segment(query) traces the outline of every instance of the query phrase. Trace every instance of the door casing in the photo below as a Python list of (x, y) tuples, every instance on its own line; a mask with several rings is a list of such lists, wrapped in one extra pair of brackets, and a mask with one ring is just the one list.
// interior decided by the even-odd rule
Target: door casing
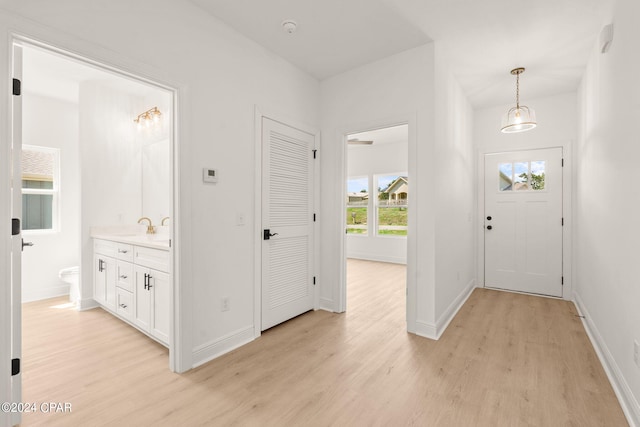
[[(263, 244), (262, 240), (263, 232), (262, 219), (263, 215), (262, 204), (262, 176), (263, 172), (262, 163), (262, 127), (263, 117), (272, 120), (314, 135), (314, 148), (317, 150), (320, 142), (320, 131), (306, 124), (277, 112), (271, 111), (267, 108), (255, 105), (254, 137), (255, 147), (254, 165), (253, 163), (255, 189), (254, 210), (254, 314), (254, 338), (260, 337), (262, 330), (262, 252)], [(316, 311), (319, 307), (319, 289), (321, 285), (322, 278), (318, 271), (320, 247), (319, 228), (320, 219), (313, 223), (313, 232), (315, 236), (312, 255), (316, 284), (314, 288), (313, 306)], [(314, 212), (318, 213), (319, 201), (319, 181), (321, 152), (317, 151), (313, 179), (314, 197), (313, 202)]]
[(478, 149), (476, 154), (477, 164), (477, 225), (477, 269), (478, 287), (485, 287), (484, 278), (485, 274), (484, 267), (484, 229), (485, 195), (484, 187), (485, 165), (485, 154), (491, 154), (506, 153), (516, 151), (527, 151), (539, 149), (562, 148), (563, 152), (562, 185), (563, 189), (562, 208), (564, 220), (562, 253), (563, 261), (563, 272), (564, 282), (562, 300), (573, 300), (572, 271), (572, 247), (573, 235), (572, 231), (573, 217), (572, 211), (573, 201), (572, 187), (573, 177), (572, 159), (573, 154), (572, 145), (573, 141), (566, 139), (556, 143), (542, 146), (525, 147), (498, 149)]

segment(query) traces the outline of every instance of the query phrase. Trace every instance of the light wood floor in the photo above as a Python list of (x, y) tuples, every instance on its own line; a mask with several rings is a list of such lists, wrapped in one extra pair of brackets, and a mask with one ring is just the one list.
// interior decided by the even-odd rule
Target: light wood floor
[(99, 309), (83, 312), (50, 307), (65, 300), (51, 300), (24, 305), (24, 402), (72, 402), (71, 414), (25, 414), (23, 425), (86, 426), (298, 425), (339, 426), (381, 425), (462, 426), (626, 426), (625, 418), (573, 306), (570, 302), (481, 289), (476, 289), (438, 342), (405, 333), (404, 266), (349, 260), (348, 313), (311, 312), (265, 332), (260, 339), (181, 376), (168, 371), (167, 350)]

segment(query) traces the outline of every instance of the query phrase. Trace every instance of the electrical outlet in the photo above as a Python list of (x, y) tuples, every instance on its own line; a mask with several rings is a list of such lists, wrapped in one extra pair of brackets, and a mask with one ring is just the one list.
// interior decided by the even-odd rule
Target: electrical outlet
[(639, 345), (638, 341), (634, 340), (634, 361), (636, 365), (636, 366), (640, 368), (640, 343)]
[(221, 311), (229, 311), (230, 309), (230, 299), (229, 297), (225, 297), (221, 299)]

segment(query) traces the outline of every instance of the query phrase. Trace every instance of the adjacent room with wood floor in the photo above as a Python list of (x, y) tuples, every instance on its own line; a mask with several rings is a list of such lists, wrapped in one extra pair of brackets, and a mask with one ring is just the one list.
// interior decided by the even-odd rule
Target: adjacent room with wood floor
[(342, 315), (321, 311), (309, 312), (266, 331), (258, 340), (180, 376), (167, 370), (167, 349), (99, 309), (81, 313), (69, 308), (65, 298), (28, 303), (24, 308), (24, 401), (73, 402), (71, 414), (24, 414), (22, 426), (115, 425), (324, 425), (543, 426), (627, 426), (625, 418), (572, 302), (485, 289), (475, 290), (439, 341), (427, 340), (405, 332), (405, 265), (349, 259), (349, 310)]

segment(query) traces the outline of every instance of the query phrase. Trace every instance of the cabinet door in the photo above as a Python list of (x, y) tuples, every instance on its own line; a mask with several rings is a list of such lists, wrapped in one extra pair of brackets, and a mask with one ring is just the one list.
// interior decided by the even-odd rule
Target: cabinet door
[(104, 305), (110, 309), (115, 311), (116, 305), (116, 294), (117, 272), (117, 268), (116, 261), (114, 258), (104, 257), (106, 268), (105, 293), (105, 298)]
[(170, 315), (170, 285), (169, 274), (151, 269), (148, 272), (150, 279), (152, 299), (151, 322), (151, 328), (150, 333), (156, 338), (166, 344), (169, 343)]
[(106, 299), (106, 271), (105, 259), (107, 258), (98, 254), (94, 254), (94, 289), (93, 287), (94, 294), (93, 296), (95, 301), (101, 304), (104, 304)]
[(149, 269), (138, 266), (134, 266), (134, 299), (133, 322), (144, 331), (150, 331), (151, 309), (151, 290), (148, 286), (149, 283), (148, 274)]

